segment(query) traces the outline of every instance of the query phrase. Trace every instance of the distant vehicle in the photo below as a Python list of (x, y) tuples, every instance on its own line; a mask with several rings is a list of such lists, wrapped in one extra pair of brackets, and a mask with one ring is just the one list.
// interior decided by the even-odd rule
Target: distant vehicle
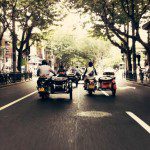
[(68, 71), (67, 74), (68, 79), (72, 81), (72, 82), (76, 84), (76, 87), (78, 87), (78, 84), (81, 79), (81, 75), (71, 71)]
[(113, 77), (104, 76), (102, 77), (100, 77), (98, 81), (98, 90), (108, 90), (112, 91), (112, 96), (115, 96), (116, 95), (116, 91), (117, 87), (116, 86), (116, 82), (114, 77), (112, 78)]
[(122, 70), (126, 69), (125, 68), (125, 64), (124, 63), (120, 63), (119, 65), (119, 69)]
[(84, 80), (83, 76), (85, 72), (86, 68), (85, 67), (81, 67), (80, 69), (81, 75), (81, 80)]
[(92, 93), (96, 91), (97, 87), (97, 82), (95, 78), (96, 77), (89, 76), (88, 78), (87, 76), (86, 83), (84, 86), (85, 90), (87, 90), (89, 94), (90, 95), (94, 94)]
[(84, 73), (86, 69), (85, 67), (81, 67), (80, 70), (83, 74)]
[(113, 71), (106, 71), (104, 72), (103, 73), (103, 77), (108, 77), (115, 78), (115, 72)]

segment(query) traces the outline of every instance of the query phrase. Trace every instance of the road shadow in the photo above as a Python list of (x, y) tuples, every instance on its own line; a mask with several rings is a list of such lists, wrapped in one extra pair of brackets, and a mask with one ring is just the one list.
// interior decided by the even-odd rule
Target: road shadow
[(87, 94), (86, 93), (85, 98), (90, 101), (94, 101), (106, 103), (113, 103), (117, 100), (117, 96), (113, 96), (109, 95), (111, 96), (106, 96), (102, 94), (95, 94), (91, 95)]
[(55, 110), (62, 109), (68, 109), (69, 106), (70, 108), (70, 106), (73, 102), (69, 100), (71, 99), (63, 98), (54, 98), (40, 99), (40, 97), (37, 101), (37, 105), (43, 108), (43, 109), (47, 108), (45, 109), (51, 109)]

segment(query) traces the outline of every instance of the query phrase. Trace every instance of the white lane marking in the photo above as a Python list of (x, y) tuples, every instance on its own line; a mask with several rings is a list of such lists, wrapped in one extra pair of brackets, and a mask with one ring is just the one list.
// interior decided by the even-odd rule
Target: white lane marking
[(101, 91), (105, 96), (109, 96), (109, 94), (104, 91), (101, 90)]
[(143, 121), (141, 119), (131, 112), (127, 111), (126, 113), (132, 118), (140, 125), (150, 134), (150, 126)]
[(28, 97), (29, 97), (34, 94), (38, 92), (36, 91), (33, 92), (23, 97), (16, 100), (5, 105), (1, 107), (0, 106), (0, 111), (5, 109), (23, 100)]

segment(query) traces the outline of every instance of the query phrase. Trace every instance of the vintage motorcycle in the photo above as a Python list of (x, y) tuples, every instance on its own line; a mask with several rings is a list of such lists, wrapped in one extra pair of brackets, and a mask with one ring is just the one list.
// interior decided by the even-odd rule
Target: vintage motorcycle
[(81, 74), (78, 72), (73, 68), (72, 68), (67, 71), (67, 75), (69, 79), (70, 80), (77, 85), (75, 86), (78, 87), (78, 84), (81, 79)]
[(95, 78), (96, 77), (90, 76), (86, 77), (86, 79), (84, 85), (84, 89), (88, 91), (89, 95), (92, 95), (94, 91), (95, 92), (97, 89), (97, 82)]
[(42, 99), (48, 98), (50, 93), (49, 92), (49, 86), (46, 84), (48, 79), (45, 77), (40, 77), (37, 82), (38, 85), (37, 88), (39, 95)]
[(75, 83), (77, 88), (79, 83), (79, 82), (81, 78), (81, 76), (73, 73), (68, 73), (67, 75), (68, 79), (72, 81), (72, 83)]
[(51, 91), (50, 89), (51, 94), (57, 94), (61, 93), (62, 94), (64, 93), (69, 94), (70, 100), (72, 100), (72, 97), (73, 93), (72, 95), (73, 90), (72, 85), (72, 81), (67, 78), (69, 77), (61, 77), (58, 75), (59, 76), (55, 76), (51, 78), (50, 87)]
[(72, 85), (72, 81), (68, 79), (69, 78), (62, 75), (64, 73), (60, 74), (62, 73), (59, 74), (55, 76), (52, 76), (50, 79), (42, 78), (39, 81), (38, 87), (37, 87), (39, 95), (42, 99), (48, 98), (50, 96), (48, 95), (55, 94), (60, 94), (58, 93), (64, 94), (62, 93), (66, 94), (70, 94), (69, 95), (70, 100), (72, 100), (72, 94), (73, 96), (72, 91), (73, 93)]

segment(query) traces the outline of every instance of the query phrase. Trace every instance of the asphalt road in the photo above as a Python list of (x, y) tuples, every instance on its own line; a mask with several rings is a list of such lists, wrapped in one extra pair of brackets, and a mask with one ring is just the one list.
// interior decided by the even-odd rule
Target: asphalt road
[(150, 88), (127, 83), (123, 83), (118, 84), (117, 97), (112, 97), (110, 92), (96, 92), (93, 96), (89, 96), (86, 91), (83, 90), (83, 86), (81, 83), (79, 87), (74, 89), (73, 94), (73, 100), (71, 104), (68, 100), (69, 96), (64, 94), (52, 95), (50, 99), (43, 101), (42, 102), (37, 93), (33, 93), (36, 89), (36, 81), (32, 81), (3, 88), (0, 89), (0, 150), (149, 150), (150, 148)]

